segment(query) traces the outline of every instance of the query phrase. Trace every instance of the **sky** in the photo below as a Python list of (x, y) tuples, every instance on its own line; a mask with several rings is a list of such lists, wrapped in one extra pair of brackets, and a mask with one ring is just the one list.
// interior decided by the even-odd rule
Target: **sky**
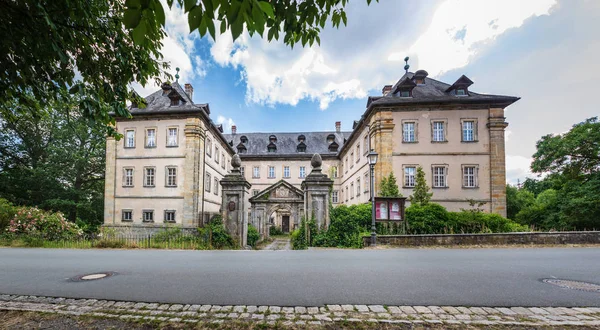
[[(395, 83), (404, 73), (404, 57), (409, 56), (410, 71), (427, 70), (431, 78), (451, 83), (464, 74), (475, 82), (470, 88), (474, 92), (518, 96), (522, 99), (507, 108), (505, 114), (509, 125), (506, 131), (507, 182), (514, 183), (533, 176), (529, 168), (536, 143), (543, 135), (565, 133), (576, 123), (600, 114), (600, 107), (595, 100), (597, 87), (594, 83), (600, 73), (600, 39), (597, 34), (600, 29), (600, 0), (382, 0), (367, 7), (366, 0), (352, 0), (347, 7), (348, 25), (337, 29), (329, 25), (321, 32), (321, 46), (291, 48), (279, 41), (269, 42), (256, 35), (252, 37), (245, 33), (233, 43), (229, 31), (217, 36), (216, 41), (209, 37), (201, 38), (197, 31), (190, 34), (186, 17), (179, 7), (167, 11), (167, 36), (163, 41), (163, 60), (170, 62), (172, 74), (180, 67), (180, 83), (191, 83), (194, 88), (193, 102), (210, 104), (212, 121), (223, 124), (226, 132), (235, 124), (239, 132), (277, 132), (332, 131), (336, 121), (342, 121), (342, 130), (351, 131), (353, 120), (358, 120), (365, 111), (367, 96), (381, 95), (383, 85)], [(155, 91), (158, 86), (133, 86), (143, 97)]]

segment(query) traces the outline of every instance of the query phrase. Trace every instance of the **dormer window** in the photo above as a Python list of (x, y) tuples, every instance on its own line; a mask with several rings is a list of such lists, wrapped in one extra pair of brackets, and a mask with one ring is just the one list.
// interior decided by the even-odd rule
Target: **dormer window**
[(270, 143), (268, 146), (268, 152), (276, 152), (277, 150), (277, 148), (275, 144), (274, 143)]
[(412, 92), (413, 90), (416, 86), (415, 82), (407, 77), (401, 81), (397, 84), (394, 90), (394, 95), (398, 97), (412, 97)]
[(297, 150), (297, 152), (306, 152), (306, 145), (302, 142), (301, 141), (299, 145), (298, 143)]
[(181, 100), (178, 98), (171, 98), (171, 100), (170, 105), (173, 106), (179, 106), (181, 104)]
[(335, 141), (330, 144), (328, 150), (329, 148), (329, 152), (337, 152), (339, 147), (339, 146)]
[(277, 142), (277, 139), (275, 135), (270, 135), (269, 138), (269, 140), (272, 144)]
[(241, 143), (245, 143), (244, 144), (248, 142), (248, 138), (245, 136), (241, 136), (240, 139)]
[(335, 136), (334, 134), (330, 134), (326, 137), (328, 138), (326, 139), (328, 143), (333, 143), (335, 140)]
[(411, 91), (409, 90), (402, 90), (398, 92), (398, 96), (403, 97), (411, 97)]
[(238, 154), (243, 154), (247, 152), (247, 148), (242, 144), (240, 144), (237, 146)]
[(303, 143), (301, 142), (305, 142), (305, 136), (303, 135), (299, 135), (298, 138), (298, 142)]
[(463, 88), (460, 88), (456, 89), (456, 96), (467, 96), (466, 90)]
[(420, 70), (416, 71), (413, 77), (414, 79), (415, 84), (420, 85), (426, 84), (425, 83), (425, 79), (428, 75), (427, 71), (423, 70)]
[(462, 75), (455, 83), (446, 89), (446, 92), (450, 94), (450, 95), (461, 96), (469, 96), (468, 89), (468, 87), (472, 85), (474, 83), (469, 78), (464, 75)]

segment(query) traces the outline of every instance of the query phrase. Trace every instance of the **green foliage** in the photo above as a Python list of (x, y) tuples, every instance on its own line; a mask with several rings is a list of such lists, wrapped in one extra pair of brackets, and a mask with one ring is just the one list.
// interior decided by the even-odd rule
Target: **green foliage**
[(260, 235), (258, 231), (253, 225), (249, 224), (248, 227), (247, 240), (247, 244), (253, 247), (256, 247), (256, 243), (259, 241), (260, 237)]
[(295, 250), (299, 250), (306, 249), (312, 245), (314, 238), (318, 233), (315, 218), (308, 221), (302, 217), (299, 228), (292, 232), (291, 241), (292, 248)]
[(429, 202), (433, 194), (428, 192), (430, 188), (428, 186), (425, 178), (425, 174), (422, 167), (420, 165), (417, 169), (415, 186), (413, 191), (413, 195), (409, 197), (411, 204), (427, 205)]
[(399, 188), (396, 179), (393, 172), (392, 171), (388, 177), (383, 177), (380, 184), (380, 190), (381, 188), (380, 196), (385, 197), (402, 197), (402, 195), (399, 191)]
[(208, 225), (200, 230), (200, 236), (207, 237), (210, 245), (213, 248), (222, 249), (227, 248), (231, 248), (235, 247), (235, 243), (233, 238), (228, 234), (224, 226), (222, 219), (220, 215), (217, 215), (211, 220)]
[(553, 189), (548, 189), (539, 194), (535, 199), (534, 202), (523, 208), (516, 214), (516, 221), (522, 224), (531, 226), (539, 230), (568, 230), (570, 226), (561, 219), (558, 198), (558, 192)]
[(371, 223), (371, 203), (367, 204), (358, 204), (349, 206), (345, 205), (341, 205), (331, 209), (330, 214), (330, 223), (328, 229), (318, 232), (314, 237), (313, 242), (313, 246), (328, 247), (337, 247), (358, 248), (362, 247), (362, 235), (368, 234)]
[(17, 208), (15, 207), (9, 202), (5, 199), (0, 198), (0, 233), (3, 233), (8, 226), (11, 219), (12, 220), (17, 212)]
[(518, 188), (507, 184), (506, 190), (507, 208), (507, 218), (512, 220), (516, 220), (516, 215), (524, 208), (531, 206), (535, 201), (535, 197), (533, 193), (527, 190)]
[(409, 227), (408, 234), (431, 234), (476, 233), (493, 233), (529, 231), (528, 226), (524, 226), (496, 214), (481, 212), (477, 210), (464, 210), (460, 212), (449, 212), (441, 205), (434, 203), (423, 205), (413, 204), (406, 209), (406, 217)]
[(276, 226), (270, 226), (269, 229), (269, 235), (272, 236), (284, 235), (285, 234), (280, 227)]
[(83, 234), (76, 224), (67, 221), (62, 214), (58, 212), (54, 213), (44, 211), (34, 207), (22, 207), (17, 209), (15, 216), (10, 220), (9, 225), (4, 231), (10, 236), (22, 237), (26, 239), (32, 238), (36, 238), (53, 241), (58, 240), (74, 239)]

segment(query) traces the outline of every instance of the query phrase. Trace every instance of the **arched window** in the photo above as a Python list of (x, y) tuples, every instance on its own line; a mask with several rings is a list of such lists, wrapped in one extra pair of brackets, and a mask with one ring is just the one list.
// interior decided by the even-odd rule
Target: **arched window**
[(275, 135), (270, 135), (269, 137), (269, 141), (272, 143), (276, 143), (277, 141), (277, 139)]
[(276, 152), (277, 150), (277, 148), (275, 144), (274, 143), (270, 143), (268, 146), (268, 152)]
[(305, 142), (305, 140), (306, 140), (304, 135), (299, 135), (298, 138), (298, 142)]
[(327, 142), (330, 143), (334, 142), (335, 140), (335, 135), (333, 134), (329, 134), (327, 137)]
[(248, 138), (245, 136), (241, 136), (240, 139), (241, 143), (246, 143), (248, 142)]

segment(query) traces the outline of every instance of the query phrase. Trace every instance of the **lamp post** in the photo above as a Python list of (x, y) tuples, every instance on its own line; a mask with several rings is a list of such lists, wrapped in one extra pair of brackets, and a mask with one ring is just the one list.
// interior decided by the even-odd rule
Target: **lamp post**
[(377, 162), (378, 155), (372, 148), (368, 155), (368, 159), (370, 167), (370, 197), (372, 204), (372, 216), (371, 241), (370, 246), (372, 247), (376, 246), (376, 227), (375, 214), (376, 216), (375, 207), (375, 203), (374, 199), (375, 195), (374, 188), (374, 168)]

